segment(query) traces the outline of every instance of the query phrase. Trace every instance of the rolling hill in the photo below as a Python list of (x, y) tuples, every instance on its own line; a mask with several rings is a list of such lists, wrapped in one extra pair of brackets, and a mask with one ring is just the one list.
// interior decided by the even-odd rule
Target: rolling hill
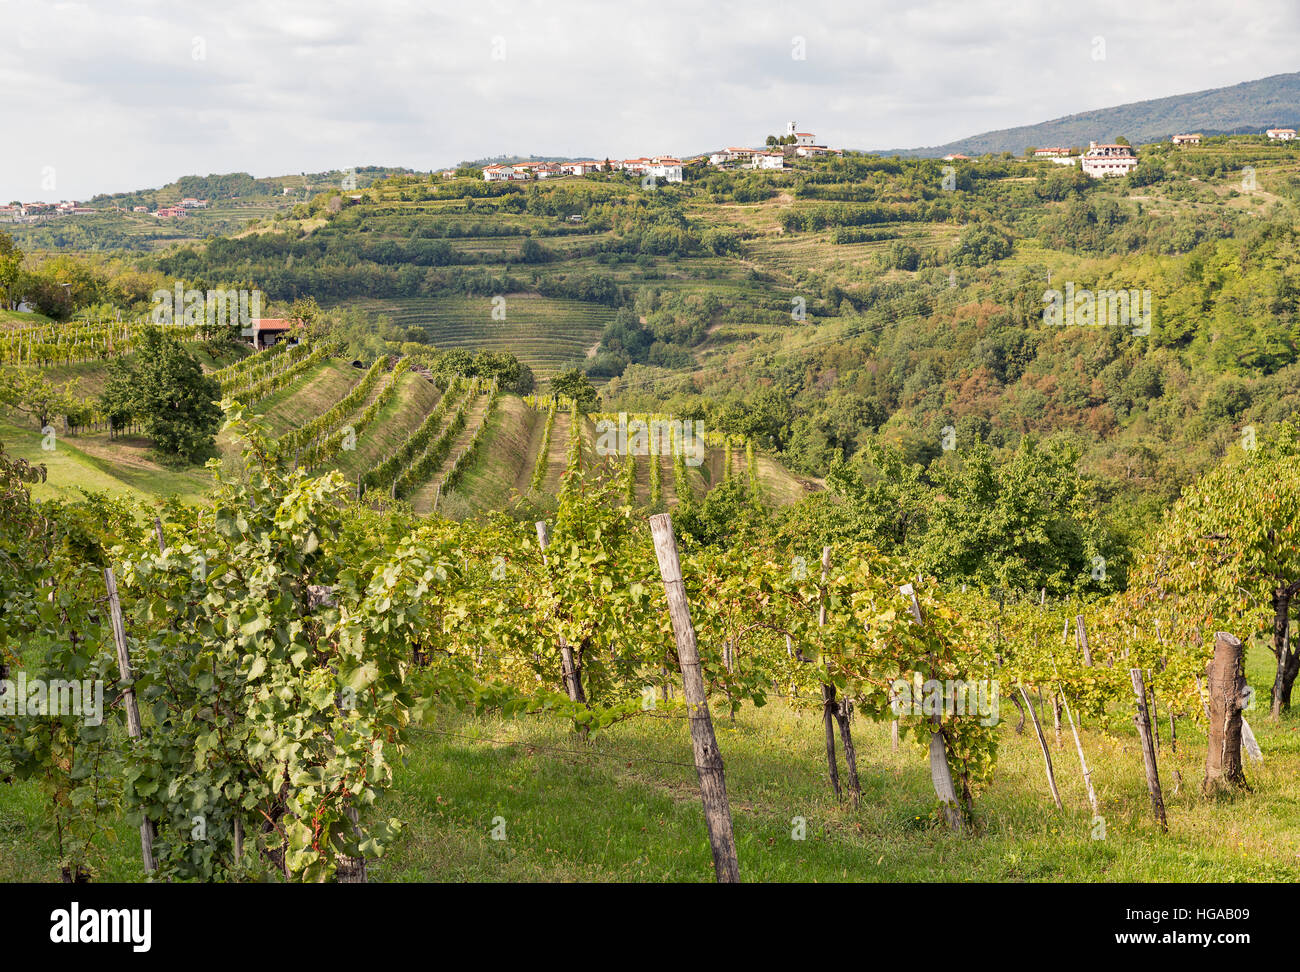
[[(349, 482), (366, 481), (368, 494), (398, 496), (422, 514), (436, 509), (455, 518), (504, 507), (517, 495), (530, 494), (543, 505), (557, 491), (568, 463), (570, 436), (578, 433), (583, 438), (584, 468), (602, 464), (615, 474), (617, 465), (594, 455), (595, 427), (589, 418), (574, 427), (567, 412), (558, 411), (551, 435), (545, 435), (545, 407), (515, 395), (491, 395), (486, 385), (441, 389), (422, 371), (383, 367), (370, 389), (361, 387), (366, 372), (334, 356), (305, 367), (291, 383), (258, 401), (248, 409), (273, 440), (308, 426), (357, 391), (356, 401), (321, 428), (323, 438), (356, 429), (355, 436), (337, 454), (309, 467), (316, 475), (336, 468)], [(53, 450), (43, 448), (42, 432), (17, 415), (0, 413), (0, 440), (8, 454), (47, 466), (47, 479), (31, 487), (36, 499), (77, 500), (84, 489), (137, 499), (175, 495), (186, 501), (197, 501), (210, 488), (210, 476), (199, 466), (179, 470), (163, 465), (146, 437), (86, 428), (58, 436)], [(786, 505), (821, 487), (816, 480), (795, 476), (769, 456), (759, 455), (756, 470), (762, 502), (774, 506)], [(637, 502), (649, 506), (649, 462), (658, 461), (664, 485), (664, 507), (678, 506), (671, 457), (637, 458)], [(721, 480), (723, 447), (713, 446), (701, 468), (687, 471), (694, 498), (701, 499)], [(89, 362), (75, 368), (47, 370), (57, 385), (76, 379), (79, 388), (103, 387), (109, 369), (106, 362)], [(368, 475), (389, 460), (400, 471), (415, 470), (403, 482), (401, 492), (369, 485)], [(216, 445), (225, 464), (236, 462), (240, 444), (222, 435)], [(406, 447), (424, 425), (432, 431), (418, 449)], [(741, 450), (732, 449), (733, 475), (744, 476)], [(529, 490), (540, 464), (542, 490)], [(229, 364), (225, 359), (209, 361), (210, 366)]]
[(1259, 133), (1270, 127), (1297, 127), (1300, 123), (1300, 72), (1269, 77), (1229, 86), (1077, 113), (1042, 123), (983, 133), (941, 145), (880, 152), (884, 155), (935, 157), (958, 153), (974, 156), (990, 153), (1010, 152), (1019, 156), (1028, 146), (1086, 146), (1090, 140), (1110, 141), (1119, 136), (1127, 137), (1133, 144), (1162, 141), (1179, 132), (1200, 132), (1207, 135)]

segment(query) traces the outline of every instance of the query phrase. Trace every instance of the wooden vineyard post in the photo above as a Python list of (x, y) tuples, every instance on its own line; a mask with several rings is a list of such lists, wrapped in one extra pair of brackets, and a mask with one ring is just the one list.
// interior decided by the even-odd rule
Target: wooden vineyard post
[[(109, 602), (111, 624), (119, 668), (124, 688), (122, 697), (127, 720), (128, 735), (132, 738), (140, 738), (142, 734), (140, 715), (133, 685), (133, 675), (126, 638), (124, 625), (114, 571), (111, 567), (105, 567), (104, 573)], [(153, 850), (153, 826), (150, 820), (143, 818), (140, 825), (142, 860), (146, 873), (152, 873), (155, 869)]]
[[(561, 657), (562, 676), (565, 689), (571, 701), (586, 703), (585, 695), (581, 682), (581, 676), (576, 667), (572, 648), (561, 635), (558, 640)], [(546, 521), (537, 521), (535, 525), (540, 549), (543, 555), (543, 562), (546, 563), (546, 551), (549, 545), (549, 530)]]
[(1141, 669), (1130, 669), (1130, 674), (1135, 694), (1136, 706), (1135, 722), (1140, 736), (1148, 787), (1151, 797), (1154, 815), (1158, 825), (1163, 832), (1168, 829), (1163, 798), (1158, 775), (1158, 769), (1152, 737), (1144, 683)]
[(1209, 702), (1206, 771), (1201, 790), (1206, 796), (1248, 788), (1241, 759), (1243, 726), (1242, 710), (1246, 697), (1246, 681), (1244, 673), (1244, 648), (1241, 641), (1229, 633), (1216, 632), (1214, 653), (1207, 672)]
[(1058, 749), (1063, 748), (1063, 740), (1060, 716), (1061, 712), (1060, 698), (1059, 693), (1053, 692), (1051, 699), (1053, 714), (1056, 745)]
[(1146, 673), (1146, 680), (1153, 683), (1150, 686), (1150, 715), (1155, 747), (1157, 754), (1161, 749), (1161, 740), (1157, 696), (1149, 668)]
[(1063, 806), (1055, 779), (1049, 748), (1040, 724), (1037, 712), (1024, 689), (1023, 685), (1017, 685), (1018, 691), (1029, 711), (1030, 717), (1043, 755), (1049, 788), (1058, 810), (1062, 810)]
[(1061, 690), (1060, 697), (1064, 705), (1066, 715), (1069, 723), (1081, 766), (1081, 770), (1091, 808), (1095, 817), (1098, 813), (1098, 802), (1092, 782), (1089, 768), (1087, 764), (1077, 726), (1068, 703), (1068, 699), (1064, 699), (1064, 694)]
[[(862, 797), (862, 786), (858, 781), (858, 751), (853, 745), (852, 704), (846, 697), (836, 702), (835, 687), (829, 680), (831, 673), (827, 667), (827, 681), (822, 684), (822, 703), (826, 710), (826, 749), (827, 759), (831, 760), (831, 781), (836, 797), (840, 797), (840, 782), (835, 769), (835, 738), (832, 733), (831, 719), (840, 725), (840, 740), (844, 745), (844, 766), (849, 775), (849, 796), (856, 808)], [(831, 547), (822, 547), (822, 587), (816, 620), (819, 629), (826, 627), (826, 583), (831, 573)]]
[[(837, 800), (843, 799), (839, 780), (835, 744), (835, 688), (829, 681), (829, 669), (823, 653), (821, 664), (824, 674), (821, 687), (823, 706), (823, 720), (826, 754), (830, 783)], [(831, 546), (824, 546), (822, 557), (822, 584), (819, 592), (821, 601), (818, 618), (819, 627), (824, 626), (826, 618), (825, 598), (826, 594), (825, 585), (829, 570)]]
[(852, 738), (851, 724), (852, 714), (852, 703), (849, 698), (844, 697), (839, 700), (836, 711), (836, 719), (839, 725), (841, 738), (845, 753), (846, 768), (848, 773), (848, 787), (853, 806), (857, 808), (861, 797), (861, 788), (856, 765), (856, 751)]
[(160, 518), (154, 517), (154, 528), (160, 554), (166, 553), (166, 543)]
[[(932, 784), (943, 809), (950, 829), (964, 834), (965, 827), (949, 764), (945, 738), (942, 729), (942, 717), (937, 713), (932, 716), (932, 731), (929, 749), (929, 760)], [(912, 585), (908, 584), (899, 590), (906, 595), (910, 595), (910, 605), (915, 622), (923, 628), (924, 622), (918, 598)]]
[(721, 883), (738, 883), (740, 878), (722, 760), (714, 733), (695, 635), (692, 623), (670, 513), (661, 513), (649, 518), (656, 554), (665, 591), (677, 649), (694, 755), (717, 881)]
[(1075, 620), (1077, 644), (1081, 651), (1085, 667), (1093, 667), (1093, 661), (1088, 642), (1087, 633), (1083, 615), (1078, 615)]

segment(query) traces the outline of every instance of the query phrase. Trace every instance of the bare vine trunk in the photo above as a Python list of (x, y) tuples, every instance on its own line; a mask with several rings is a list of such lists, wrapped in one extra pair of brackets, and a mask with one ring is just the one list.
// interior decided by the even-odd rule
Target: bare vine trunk
[(1207, 672), (1209, 708), (1206, 772), (1201, 791), (1207, 796), (1246, 788), (1247, 784), (1241, 760), (1243, 726), (1242, 709), (1245, 700), (1244, 649), (1242, 642), (1230, 633), (1218, 632), (1215, 637), (1215, 650)]

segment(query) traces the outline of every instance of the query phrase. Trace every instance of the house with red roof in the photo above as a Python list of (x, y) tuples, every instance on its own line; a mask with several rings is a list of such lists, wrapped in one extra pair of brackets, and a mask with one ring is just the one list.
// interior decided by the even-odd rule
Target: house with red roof
[(302, 330), (304, 324), (301, 320), (258, 318), (252, 321), (248, 330), (251, 344), (254, 348), (261, 349), (269, 347), (289, 337)]

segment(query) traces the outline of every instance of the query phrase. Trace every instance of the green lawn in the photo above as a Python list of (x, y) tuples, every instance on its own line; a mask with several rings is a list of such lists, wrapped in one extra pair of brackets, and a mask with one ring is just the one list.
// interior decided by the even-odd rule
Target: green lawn
[[(1180, 719), (1178, 754), (1170, 753), (1166, 732), (1159, 759), (1171, 830), (1163, 836), (1154, 827), (1129, 706), (1116, 706), (1105, 726), (1090, 724), (1081, 733), (1105, 820), (1105, 839), (1097, 839), (1069, 734), (1053, 754), (1065, 812), (1052, 808), (1033, 731), (1015, 735), (1016, 709), (1005, 702), (996, 777), (977, 798), (978, 832), (957, 838), (932, 822), (934, 805), (924, 753), (912, 743), (892, 752), (888, 726), (859, 718), (853, 723), (864, 796), (859, 809), (835, 802), (826, 784), (820, 714), (776, 699), (764, 709), (744, 708), (733, 725), (715, 706), (714, 721), (725, 764), (742, 878), (751, 881), (1294, 881), (1300, 878), (1300, 805), (1295, 798), (1300, 757), (1299, 716), (1271, 724), (1263, 711), (1249, 714), (1266, 762), (1246, 764), (1252, 791), (1230, 802), (1208, 803), (1199, 797), (1205, 737)], [(381, 810), (405, 821), (404, 835), (371, 872), (375, 881), (708, 881), (713, 873), (685, 722), (678, 716), (648, 714), (583, 743), (563, 725), (539, 719), (508, 721), (447, 712), (418, 733)], [(31, 785), (0, 786), (0, 881), (53, 879), (56, 870), (48, 839), (34, 836), (44, 813)], [(133, 829), (119, 824), (100, 869), (101, 879), (137, 879), (138, 840)], [(1255, 646), (1248, 669), (1258, 692), (1268, 686), (1272, 656)], [(793, 839), (796, 817), (806, 821), (805, 840)]]
[(184, 469), (170, 469), (157, 463), (147, 440), (136, 437), (109, 440), (107, 433), (55, 437), (53, 450), (43, 449), (44, 437), (31, 425), (19, 425), (0, 417), (0, 439), (9, 455), (47, 466), (47, 480), (30, 486), (34, 498), (76, 500), (82, 497), (81, 489), (144, 500), (176, 494), (188, 502), (197, 501), (211, 489), (212, 477), (201, 465)]

